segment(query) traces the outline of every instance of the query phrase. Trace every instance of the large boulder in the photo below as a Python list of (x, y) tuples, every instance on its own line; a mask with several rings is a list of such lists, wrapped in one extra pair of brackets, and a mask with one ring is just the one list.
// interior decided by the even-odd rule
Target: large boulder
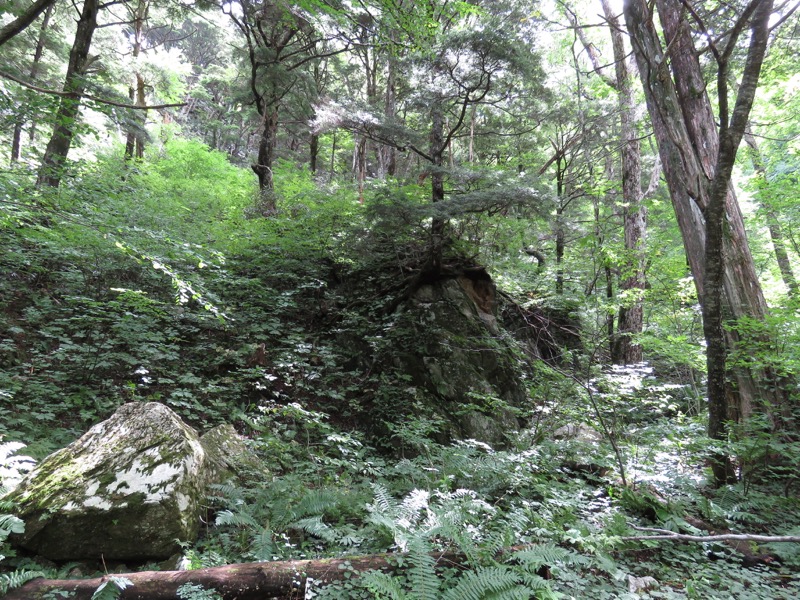
[[(52, 560), (101, 558), (108, 560), (149, 560), (167, 558), (178, 550), (178, 541), (193, 541), (198, 533), (201, 504), (208, 483), (227, 474), (229, 465), (221, 460), (226, 451), (206, 450), (196, 432), (167, 407), (157, 403), (132, 403), (121, 406), (111, 418), (96, 425), (71, 445), (50, 455), (5, 498), (15, 503), (27, 529), (15, 543)], [(235, 434), (232, 429), (214, 435), (232, 445)], [(213, 437), (205, 442), (210, 449), (216, 447)]]

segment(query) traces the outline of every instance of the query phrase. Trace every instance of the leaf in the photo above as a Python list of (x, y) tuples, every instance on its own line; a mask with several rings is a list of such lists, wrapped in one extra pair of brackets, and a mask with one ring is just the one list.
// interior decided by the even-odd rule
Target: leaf
[(120, 596), (123, 590), (134, 585), (132, 581), (123, 577), (112, 576), (110, 579), (101, 584), (93, 594), (90, 600), (117, 600)]

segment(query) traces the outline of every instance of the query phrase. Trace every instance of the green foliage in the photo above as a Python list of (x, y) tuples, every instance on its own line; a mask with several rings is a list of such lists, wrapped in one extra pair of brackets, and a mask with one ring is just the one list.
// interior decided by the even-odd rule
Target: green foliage
[(133, 586), (133, 583), (127, 578), (115, 576), (111, 576), (108, 580), (102, 583), (95, 591), (92, 595), (91, 600), (117, 600), (125, 589)]
[(221, 600), (222, 596), (214, 590), (209, 590), (200, 585), (188, 583), (179, 587), (177, 591), (178, 597), (182, 600)]

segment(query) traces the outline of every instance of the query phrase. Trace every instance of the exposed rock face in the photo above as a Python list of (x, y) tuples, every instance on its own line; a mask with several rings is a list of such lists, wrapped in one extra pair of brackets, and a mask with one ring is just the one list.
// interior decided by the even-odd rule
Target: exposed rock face
[(49, 456), (6, 497), (21, 508), (20, 515), (26, 523), (26, 531), (16, 543), (52, 560), (65, 560), (103, 557), (107, 560), (141, 560), (167, 558), (177, 550), (176, 540), (194, 540), (198, 533), (200, 504), (209, 480), (218, 480), (230, 471), (222, 457), (233, 450), (236, 434), (231, 430), (217, 433), (205, 442), (210, 449), (222, 444), (222, 449), (207, 451), (195, 431), (166, 406), (156, 403), (133, 403), (124, 405), (109, 419), (95, 426), (71, 445)]
[(435, 398), (441, 415), (452, 424), (452, 437), (471, 438), (492, 444), (502, 444), (506, 433), (521, 428), (513, 409), (524, 407), (529, 401), (522, 374), (521, 359), (497, 323), (495, 285), (484, 269), (470, 269), (458, 275), (422, 285), (411, 298), (401, 318), (418, 333), (413, 345), (397, 344), (396, 365), (412, 378), (413, 383)]

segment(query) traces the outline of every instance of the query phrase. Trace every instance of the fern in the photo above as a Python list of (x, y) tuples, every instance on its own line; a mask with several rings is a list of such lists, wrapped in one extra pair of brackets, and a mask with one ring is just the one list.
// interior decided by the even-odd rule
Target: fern
[(459, 578), (458, 583), (442, 596), (440, 600), (484, 600), (488, 596), (502, 598), (520, 597), (529, 598), (535, 593), (531, 590), (520, 584), (520, 577), (508, 568), (501, 566), (485, 567), (467, 572)]
[(438, 600), (440, 591), (441, 583), (436, 571), (436, 564), (431, 552), (431, 547), (422, 537), (413, 537), (409, 545), (408, 560), (410, 564), (407, 575), (415, 598), (419, 600)]
[(129, 587), (133, 586), (133, 582), (126, 578), (113, 576), (110, 579), (102, 583), (92, 595), (91, 600), (117, 600), (120, 596), (123, 590)]
[(274, 540), (274, 535), (272, 531), (266, 528), (263, 528), (251, 535), (250, 554), (256, 561), (265, 561), (270, 560), (279, 553)]
[(518, 561), (523, 568), (531, 572), (537, 571), (543, 567), (563, 562), (572, 554), (567, 550), (549, 543), (547, 544), (540, 544), (515, 552), (511, 557), (513, 560)]
[(47, 576), (42, 571), (24, 570), (18, 570), (10, 573), (4, 573), (0, 575), (0, 594), (4, 594), (13, 589), (20, 587), (29, 581), (38, 578)]
[(340, 537), (334, 528), (323, 522), (320, 516), (303, 518), (290, 525), (294, 529), (299, 529), (310, 535), (317, 537), (327, 542), (334, 543), (338, 541)]
[(386, 597), (390, 600), (406, 600), (408, 597), (402, 587), (398, 578), (379, 571), (370, 571), (361, 575), (361, 583), (378, 598)]

